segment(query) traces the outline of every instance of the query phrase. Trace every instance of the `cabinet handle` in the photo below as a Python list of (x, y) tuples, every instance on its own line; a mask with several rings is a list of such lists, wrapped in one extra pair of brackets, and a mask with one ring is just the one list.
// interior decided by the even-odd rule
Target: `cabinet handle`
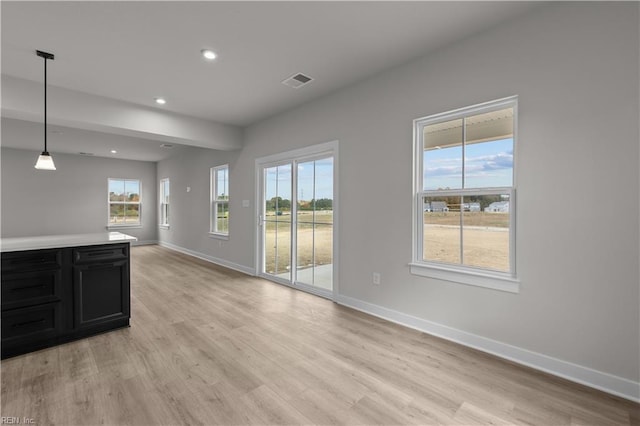
[(86, 266), (87, 270), (88, 269), (107, 268), (112, 267), (115, 265), (112, 263), (100, 263), (98, 264), (91, 264)]
[(44, 263), (48, 260), (44, 257), (41, 257), (37, 258), (32, 258), (14, 259), (10, 262), (13, 264), (18, 265), (28, 263)]
[(34, 285), (32, 286), (16, 288), (11, 289), (11, 292), (19, 292), (34, 289), (41, 288), (45, 288), (45, 285)]
[(87, 253), (88, 258), (89, 257), (100, 256), (105, 256), (113, 255), (114, 253), (114, 251), (101, 251), (97, 252), (91, 252)]
[(25, 322), (13, 324), (12, 327), (15, 328), (22, 327), (33, 324), (37, 324), (44, 323), (45, 321), (45, 319), (40, 319), (36, 320), (28, 321)]

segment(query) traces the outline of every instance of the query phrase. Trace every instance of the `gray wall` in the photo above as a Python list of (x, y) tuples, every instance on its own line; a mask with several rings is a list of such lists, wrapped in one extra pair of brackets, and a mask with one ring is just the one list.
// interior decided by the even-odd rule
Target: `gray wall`
[[(157, 171), (157, 179), (170, 178), (170, 228), (159, 230), (159, 241), (204, 254), (230, 266), (234, 266), (233, 259), (242, 258), (243, 250), (253, 250), (253, 241), (251, 233), (245, 232), (242, 228), (252, 225), (250, 212), (254, 209), (242, 208), (241, 199), (236, 196), (236, 181), (241, 182), (244, 173), (253, 174), (251, 170), (237, 170), (235, 161), (241, 152), (227, 152), (196, 148), (187, 148), (171, 158), (158, 162)], [(230, 177), (230, 196), (229, 241), (209, 237), (210, 168), (229, 163)], [(239, 266), (252, 265), (252, 257), (248, 262), (242, 261)], [(187, 186), (192, 189), (187, 193)]]
[(107, 178), (133, 178), (141, 180), (142, 194), (142, 227), (135, 229), (117, 230), (137, 237), (141, 241), (156, 241), (158, 221), (156, 170), (156, 163), (64, 154), (52, 154), (57, 168), (55, 172), (40, 171), (33, 168), (39, 152), (15, 149), (3, 148), (0, 152), (1, 158), (1, 191), (2, 195), (1, 216), (1, 233), (3, 238), (27, 236), (105, 232), (107, 223)]
[[(248, 128), (245, 133), (245, 147), (231, 159), (231, 237), (220, 246), (206, 236), (208, 222), (201, 216), (208, 213), (208, 167), (228, 161), (214, 153), (206, 157), (197, 152), (159, 163), (158, 179), (167, 174), (179, 188), (191, 184), (193, 192), (174, 192), (173, 209), (179, 196), (186, 201), (184, 215), (174, 210), (171, 232), (160, 234), (161, 240), (253, 269), (254, 263), (255, 158), (330, 140), (340, 140), (340, 294), (450, 327), (637, 382), (640, 377), (639, 248), (638, 3), (559, 3), (541, 7), (518, 19), (357, 84), (349, 88)], [(517, 148), (517, 265), (522, 292), (515, 294), (413, 276), (406, 265), (411, 261), (412, 147), (412, 119), (515, 94), (519, 95), (519, 136)], [(382, 196), (394, 214), (372, 207)], [(382, 286), (371, 285), (372, 271), (382, 273)], [(251, 199), (252, 209), (242, 209), (241, 199)]]

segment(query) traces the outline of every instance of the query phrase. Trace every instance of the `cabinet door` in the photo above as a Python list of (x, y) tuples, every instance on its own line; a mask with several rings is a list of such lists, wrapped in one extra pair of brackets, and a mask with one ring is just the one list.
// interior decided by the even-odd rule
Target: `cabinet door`
[(80, 265), (74, 266), (74, 325), (76, 329), (86, 329), (100, 326), (129, 317), (130, 313), (129, 275), (128, 260), (114, 262)]

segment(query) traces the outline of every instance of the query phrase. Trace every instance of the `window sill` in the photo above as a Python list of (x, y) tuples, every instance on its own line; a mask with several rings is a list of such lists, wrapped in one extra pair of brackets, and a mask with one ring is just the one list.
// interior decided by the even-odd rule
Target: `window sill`
[(141, 229), (143, 225), (139, 224), (133, 224), (131, 225), (108, 225), (107, 224), (106, 229)]
[(159, 224), (159, 229), (167, 230), (170, 229), (170, 225), (166, 224)]
[(505, 274), (495, 273), (480, 271), (469, 271), (452, 267), (442, 266), (428, 265), (417, 263), (410, 263), (410, 272), (415, 275), (443, 280), (458, 283), (513, 293), (519, 293), (520, 289), (520, 282), (518, 279)]
[(211, 238), (225, 240), (229, 240), (229, 235), (227, 234), (223, 234), (219, 233), (209, 232), (209, 237)]

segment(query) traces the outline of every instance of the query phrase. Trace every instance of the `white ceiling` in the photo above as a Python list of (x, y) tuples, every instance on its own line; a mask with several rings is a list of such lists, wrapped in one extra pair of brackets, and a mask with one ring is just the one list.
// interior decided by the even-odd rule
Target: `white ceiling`
[[(48, 80), (51, 85), (229, 125), (246, 126), (329, 93), (466, 37), (470, 36), (537, 7), (537, 2), (195, 2), (185, 1), (41, 2), (1, 1), (2, 26), (2, 75), (42, 82), (42, 59), (35, 55), (36, 49), (55, 53), (55, 60), (48, 63)], [(298, 71), (316, 79), (300, 89), (289, 88), (280, 82)], [(211, 48), (220, 55), (216, 62), (205, 62), (199, 54), (202, 48)], [(166, 97), (168, 103), (161, 108), (152, 101), (158, 96)]]

